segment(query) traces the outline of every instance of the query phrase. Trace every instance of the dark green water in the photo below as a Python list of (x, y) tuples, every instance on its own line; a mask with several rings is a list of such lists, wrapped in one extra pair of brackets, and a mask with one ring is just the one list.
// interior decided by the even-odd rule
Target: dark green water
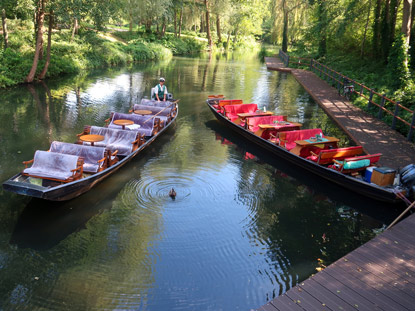
[[(28, 87), (23, 86), (0, 91), (0, 137), (1, 149), (0, 180), (5, 180), (23, 169), (22, 161), (31, 159), (36, 149), (47, 150), (52, 140), (72, 142), (85, 125), (102, 125), (111, 111), (127, 112), (130, 106), (149, 93), (159, 76), (165, 76), (168, 89), (181, 99), (177, 123), (143, 153), (114, 175), (83, 196), (65, 203), (54, 203), (36, 200), (0, 191), (0, 310), (247, 310), (258, 307), (313, 274), (320, 258), (327, 265), (370, 239), (394, 216), (386, 209), (354, 196), (304, 173), (250, 146), (217, 122), (204, 102), (208, 94), (225, 94), (229, 98), (239, 98), (259, 104), (304, 124), (304, 128), (321, 127), (326, 135), (340, 137), (344, 145), (349, 141), (290, 75), (267, 71), (254, 55), (198, 58), (175, 58), (168, 62), (137, 65), (131, 68), (113, 69)], [(174, 202), (167, 195), (172, 186), (178, 193)]]

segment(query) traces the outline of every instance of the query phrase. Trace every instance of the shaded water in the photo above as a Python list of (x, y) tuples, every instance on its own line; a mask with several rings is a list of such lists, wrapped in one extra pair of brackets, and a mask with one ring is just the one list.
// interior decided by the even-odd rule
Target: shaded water
[[(107, 309), (162, 310), (241, 310), (258, 307), (313, 274), (320, 258), (327, 265), (371, 238), (393, 217), (390, 210), (371, 203), (306, 174), (246, 143), (217, 122), (204, 102), (208, 94), (225, 94), (229, 98), (239, 98), (259, 104), (304, 124), (304, 128), (321, 127), (326, 135), (340, 137), (343, 145), (349, 141), (290, 75), (267, 71), (256, 57), (232, 55), (200, 58), (173, 58), (170, 62), (143, 64), (126, 69), (113, 69), (28, 87), (18, 87), (0, 92), (0, 131), (1, 151), (0, 176), (2, 181), (22, 170), (22, 161), (31, 159), (36, 149), (47, 150), (52, 140), (72, 142), (85, 124), (102, 125), (111, 111), (127, 112), (130, 106), (149, 93), (159, 76), (166, 77), (167, 87), (180, 101), (179, 115), (175, 125), (146, 150), (118, 172), (81, 197), (61, 204), (36, 200), (0, 191), (0, 310), (94, 310)], [(171, 200), (167, 194), (172, 187), (177, 191), (176, 201)]]

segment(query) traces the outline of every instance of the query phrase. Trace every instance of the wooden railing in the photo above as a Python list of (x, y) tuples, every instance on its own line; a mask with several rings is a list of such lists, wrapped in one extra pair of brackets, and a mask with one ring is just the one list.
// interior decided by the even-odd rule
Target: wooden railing
[(391, 125), (392, 129), (396, 129), (398, 120), (402, 126), (407, 129), (407, 140), (411, 142), (415, 129), (415, 110), (411, 110), (398, 102), (386, 97), (386, 94), (382, 94), (346, 76), (311, 58), (303, 58), (291, 56), (280, 50), (279, 56), (288, 68), (290, 64), (303, 65), (308, 64), (309, 70), (317, 74), (322, 79), (338, 89), (339, 94), (344, 94), (345, 81), (348, 80), (348, 85), (353, 84), (354, 88), (353, 93), (367, 100), (367, 108), (372, 111), (377, 108), (377, 118), (389, 121), (391, 121), (387, 119), (392, 118)]

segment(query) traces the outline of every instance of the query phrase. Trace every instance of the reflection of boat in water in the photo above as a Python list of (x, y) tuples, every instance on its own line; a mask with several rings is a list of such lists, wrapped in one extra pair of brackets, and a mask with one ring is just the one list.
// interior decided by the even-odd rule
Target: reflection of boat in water
[(277, 158), (270, 153), (258, 148), (253, 144), (246, 140), (242, 139), (240, 135), (229, 131), (228, 128), (213, 120), (206, 122), (206, 126), (215, 132), (216, 139), (227, 145), (233, 145), (235, 151), (242, 155), (245, 159), (245, 154), (252, 154), (258, 159), (254, 160), (259, 163), (264, 162), (272, 166), (275, 170), (272, 174), (277, 178), (283, 178), (306, 186), (306, 191), (313, 193), (316, 200), (324, 200), (328, 199), (334, 202), (338, 202), (341, 206), (345, 205), (351, 207), (384, 223), (389, 223), (400, 214), (400, 208), (394, 208), (388, 203), (374, 201), (367, 197), (340, 187), (339, 186), (324, 179), (316, 183), (313, 173), (300, 169), (289, 162), (282, 158)]
[[(243, 137), (248, 141), (257, 145), (277, 156), (279, 160), (286, 160), (292, 167), (293, 163), (297, 168), (314, 174), (312, 178), (320, 177), (340, 187), (336, 190), (346, 189), (358, 194), (380, 202), (397, 203), (402, 201), (397, 194), (412, 193), (412, 188), (402, 184), (395, 186), (382, 186), (374, 183), (368, 182), (363, 179), (360, 171), (356, 174), (357, 178), (351, 174), (346, 174), (342, 167), (341, 171), (334, 168), (320, 164), (313, 160), (306, 159), (301, 152), (305, 149), (297, 150), (299, 142), (305, 141), (296, 139), (295, 153), (286, 148), (275, 143), (272, 139), (268, 139), (260, 136), (250, 130), (239, 124), (247, 111), (237, 114), (237, 112), (227, 108), (226, 103), (222, 106), (220, 101), (216, 105), (217, 101), (208, 101), (208, 106), (219, 121)], [(230, 110), (233, 114), (234, 120), (221, 112), (224, 110)], [(234, 105), (231, 100), (230, 107), (243, 106), (251, 104), (238, 103)], [(325, 142), (326, 139), (319, 134), (321, 143)], [(368, 166), (372, 163), (372, 159), (366, 159), (361, 161), (369, 162)], [(349, 171), (356, 172), (358, 168), (350, 167)], [(334, 142), (336, 138), (326, 137), (331, 144), (330, 138)], [(280, 138), (284, 133), (292, 133), (287, 131), (279, 133)], [(263, 116), (265, 112), (254, 111)], [(348, 159), (345, 158), (342, 165), (344, 166)], [(260, 117), (252, 117), (253, 120), (258, 120)], [(263, 125), (259, 123), (259, 128)], [(302, 131), (292, 131), (296, 133)], [(277, 125), (272, 124), (273, 128)], [(315, 145), (315, 142), (309, 145)], [(331, 150), (329, 148), (323, 151)], [(246, 124), (250, 123), (247, 120)], [(379, 158), (381, 156), (375, 155)], [(350, 164), (356, 164), (351, 162)]]
[[(84, 193), (119, 169), (152, 143), (174, 123), (178, 113), (178, 107), (177, 102), (156, 102), (143, 99), (146, 107), (151, 107), (144, 111), (146, 115), (113, 113), (109, 120), (110, 124), (106, 128), (93, 127), (86, 127), (77, 145), (57, 142), (52, 143), (50, 152), (37, 151), (33, 160), (25, 162), (28, 164), (33, 163), (31, 167), (12, 177), (2, 184), (5, 190), (28, 196), (54, 201), (61, 201), (71, 199)], [(143, 105), (139, 105), (138, 109), (142, 109)], [(143, 109), (138, 111), (143, 114)], [(132, 111), (137, 111), (134, 107)]]

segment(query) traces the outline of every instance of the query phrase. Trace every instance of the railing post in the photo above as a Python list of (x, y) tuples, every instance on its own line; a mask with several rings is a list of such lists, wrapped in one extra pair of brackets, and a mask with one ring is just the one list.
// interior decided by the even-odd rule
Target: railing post
[(286, 67), (289, 67), (289, 59), (290, 57), (287, 53), (286, 63)]
[(413, 128), (415, 124), (415, 110), (414, 108), (412, 119), (411, 125), (409, 131), (407, 138), (408, 141), (411, 141), (413, 132)]
[(360, 92), (360, 96), (362, 96), (364, 88), (362, 83), (361, 85)]
[(310, 71), (313, 71), (313, 59), (311, 59), (310, 62)]
[(373, 100), (373, 96), (374, 94), (372, 89), (370, 89), (370, 93), (368, 103), (368, 109), (370, 109), (372, 100)]
[(398, 115), (399, 111), (399, 104), (401, 103), (397, 102), (396, 101), (395, 108), (395, 109), (393, 117), (392, 126), (391, 125), (392, 129), (395, 129), (396, 125), (396, 119), (397, 121), (396, 116)]
[(378, 114), (378, 119), (381, 119), (383, 114), (383, 110), (382, 108), (384, 107), (386, 94), (384, 94), (381, 99), (381, 101)]

